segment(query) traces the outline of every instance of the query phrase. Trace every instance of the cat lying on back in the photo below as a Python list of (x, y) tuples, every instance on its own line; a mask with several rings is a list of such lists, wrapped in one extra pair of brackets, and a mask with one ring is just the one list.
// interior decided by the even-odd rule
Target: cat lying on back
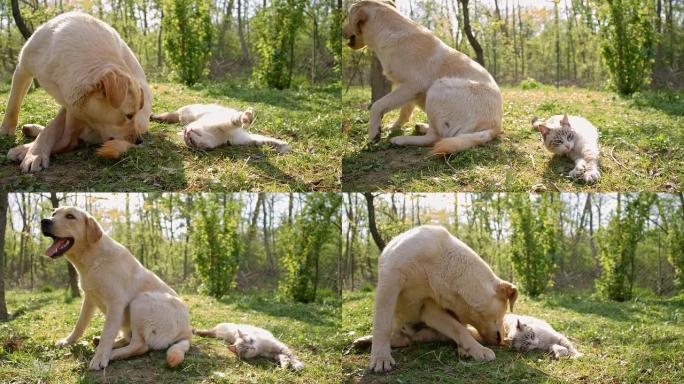
[(580, 179), (588, 183), (595, 183), (600, 177), (599, 166), (598, 162), (599, 158), (598, 133), (596, 128), (584, 117), (563, 115), (554, 115), (544, 122), (535, 117), (532, 121), (533, 126), (542, 134), (545, 147), (552, 153), (560, 155), (566, 155), (575, 162), (575, 168), (568, 174), (574, 178)]
[(553, 354), (554, 358), (559, 358), (563, 356), (568, 356), (573, 359), (584, 355), (577, 351), (569, 340), (563, 335), (556, 331), (545, 321), (529, 316), (522, 316), (509, 313), (504, 316), (504, 327), (506, 331), (506, 339), (511, 347), (520, 352), (528, 352), (535, 349), (543, 350)]
[(176, 111), (152, 115), (149, 120), (154, 121), (186, 124), (183, 134), (186, 144), (190, 147), (201, 149), (212, 149), (227, 143), (234, 145), (268, 145), (273, 147), (281, 153), (287, 153), (290, 149), (286, 142), (273, 138), (248, 132), (247, 130), (254, 120), (254, 111), (250, 108), (240, 111), (214, 104), (193, 104), (182, 107)]
[(246, 324), (220, 323), (211, 329), (205, 330), (192, 330), (195, 335), (220, 338), (229, 343), (229, 350), (236, 354), (240, 359), (250, 359), (257, 356), (261, 356), (278, 361), (283, 369), (290, 366), (297, 371), (303, 369), (304, 365), (300, 360), (295, 357), (287, 346), (278, 340), (267, 330)]

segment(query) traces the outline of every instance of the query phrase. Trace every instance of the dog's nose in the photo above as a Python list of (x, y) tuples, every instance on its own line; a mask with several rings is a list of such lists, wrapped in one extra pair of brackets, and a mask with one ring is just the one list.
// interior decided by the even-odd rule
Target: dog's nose
[(138, 145), (142, 144), (143, 143), (143, 139), (139, 137), (136, 140), (135, 144)]
[(47, 228), (52, 224), (52, 220), (50, 219), (42, 219), (41, 222), (41, 228)]

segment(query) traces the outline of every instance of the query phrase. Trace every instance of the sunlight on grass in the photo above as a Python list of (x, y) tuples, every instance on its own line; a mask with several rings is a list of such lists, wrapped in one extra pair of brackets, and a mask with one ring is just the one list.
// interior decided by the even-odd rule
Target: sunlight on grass
[[(490, 143), (445, 158), (429, 156), (429, 149), (410, 147), (399, 147), (391, 145), (386, 138), (389, 133), (387, 129), (383, 130), (384, 138), (376, 145), (368, 146), (366, 142), (369, 114), (370, 89), (355, 87), (343, 94), (343, 114), (342, 127), (347, 136), (342, 181), (344, 191), (380, 190), (385, 191), (560, 191), (669, 191), (681, 189), (684, 181), (684, 96), (676, 92), (645, 92), (624, 100), (613, 93), (575, 88), (556, 89), (545, 86), (538, 89), (526, 90), (509, 87), (503, 88), (504, 106), (504, 134)], [(584, 116), (597, 126), (600, 135), (602, 179), (595, 185), (586, 185), (568, 178), (568, 173), (574, 166), (568, 158), (555, 157), (543, 147), (538, 133), (532, 129), (530, 122), (533, 116), (546, 117), (564, 112)], [(404, 128), (404, 134), (410, 134), (416, 122), (426, 122), (426, 115), (419, 110)], [(389, 126), (399, 114), (397, 110), (385, 116), (384, 125)]]
[[(52, 157), (48, 170), (34, 174), (21, 174), (18, 165), (6, 158), (7, 151), (15, 145), (29, 141), (18, 132), (17, 138), (0, 136), (0, 184), (10, 184), (14, 191), (52, 190), (69, 191), (196, 191), (200, 190), (243, 191), (301, 191), (338, 190), (341, 171), (342, 146), (339, 131), (339, 87), (333, 86), (305, 87), (283, 91), (248, 88), (237, 82), (210, 84), (189, 88), (178, 84), (154, 83), (150, 85), (153, 93), (153, 112), (173, 110), (190, 103), (216, 103), (239, 109), (251, 106), (256, 110), (256, 120), (249, 131), (282, 139), (290, 143), (291, 153), (281, 155), (271, 148), (239, 147), (226, 146), (212, 151), (193, 150), (186, 147), (180, 134), (182, 130), (181, 125), (152, 123), (143, 145), (128, 152), (118, 162), (96, 158), (92, 147)], [(41, 88), (27, 95), (22, 106), (19, 124), (34, 123), (46, 125), (57, 112), (57, 104)], [(8, 95), (6, 91), (0, 95), (0, 105), (5, 107)]]
[[(681, 358), (684, 348), (684, 300), (681, 296), (669, 299), (643, 299), (638, 301), (621, 303), (603, 301), (586, 296), (554, 293), (535, 299), (521, 296), (516, 303), (515, 313), (532, 315), (548, 321), (555, 329), (569, 337), (585, 356), (576, 360), (567, 359), (555, 360), (538, 351), (528, 354), (517, 353), (505, 347), (493, 347), (497, 360), (488, 363), (459, 358), (454, 347), (446, 343), (424, 343), (393, 350), (393, 356), (397, 363), (397, 368), (388, 374), (371, 374), (366, 370), (370, 356), (369, 351), (344, 355), (342, 363), (345, 378), (350, 383), (407, 383), (430, 382), (455, 383), (491, 383), (514, 382), (557, 383), (575, 382), (588, 383), (620, 383), (624, 382), (673, 383), (684, 381), (684, 363)], [(354, 338), (372, 333), (373, 292), (357, 293), (345, 293), (342, 311), (342, 328), (348, 345)]]
[(69, 348), (60, 349), (55, 346), (55, 342), (69, 333), (78, 316), (80, 299), (65, 302), (65, 292), (33, 293), (10, 291), (7, 296), (9, 311), (15, 313), (13, 320), (0, 325), (0, 382), (32, 383), (103, 382), (127, 383), (132, 382), (184, 383), (188, 382), (243, 383), (261, 382), (276, 383), (337, 383), (341, 381), (340, 351), (344, 343), (339, 327), (340, 303), (334, 298), (314, 304), (301, 304), (276, 301), (271, 295), (263, 293), (247, 294), (236, 293), (220, 300), (194, 294), (180, 295), (189, 304), (193, 327), (210, 327), (220, 322), (243, 322), (266, 328), (293, 350), (306, 366), (302, 372), (281, 369), (275, 362), (261, 358), (240, 362), (219, 339), (195, 337), (184, 362), (176, 369), (169, 369), (166, 364), (164, 351), (155, 351), (139, 357), (112, 362), (104, 372), (88, 372), (87, 366), (94, 353), (91, 339), (101, 333), (104, 316), (97, 314), (81, 340)]

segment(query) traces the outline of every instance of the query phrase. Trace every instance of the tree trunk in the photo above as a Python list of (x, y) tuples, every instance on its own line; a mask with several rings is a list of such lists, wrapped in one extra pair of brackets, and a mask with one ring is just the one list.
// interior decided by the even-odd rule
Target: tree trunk
[(8, 312), (6, 307), (4, 278), (5, 254), (4, 250), (5, 248), (5, 234), (8, 204), (8, 195), (5, 191), (0, 191), (0, 321), (8, 321)]
[(379, 232), (377, 228), (375, 214), (375, 208), (373, 202), (375, 197), (369, 192), (364, 192), (363, 194), (366, 200), (368, 213), (369, 227), (372, 236), (375, 243), (381, 252), (383, 251), (386, 245)]
[(471, 28), (469, 11), (468, 6), (469, 0), (458, 0), (462, 5), (463, 21), (463, 25), (464, 31), (468, 40), (476, 55), (476, 61), (485, 68), (485, 62), (483, 50), (480, 44), (474, 35)]
[(250, 61), (249, 52), (247, 44), (244, 33), (244, 27), (242, 7), (242, 2), (246, 0), (237, 0), (238, 14), (237, 13), (238, 19), (238, 32), (243, 61), (248, 62)]
[(19, 1), (17, 0), (11, 0), (12, 14), (16, 25), (25, 40), (29, 39), (33, 32), (26, 24), (20, 10)]
[(381, 98), (387, 94), (391, 92), (392, 84), (383, 74), (383, 68), (381, 63), (374, 52), (373, 54), (371, 66), (371, 73), (370, 80), (372, 95), (371, 102), (373, 103)]

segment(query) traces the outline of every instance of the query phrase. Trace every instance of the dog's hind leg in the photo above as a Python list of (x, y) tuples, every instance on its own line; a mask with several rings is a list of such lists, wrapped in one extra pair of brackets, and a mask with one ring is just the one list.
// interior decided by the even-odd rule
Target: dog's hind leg
[(495, 353), (490, 349), (482, 346), (472, 336), (467, 327), (462, 324), (443, 309), (432, 300), (427, 300), (421, 312), (421, 319), (428, 327), (432, 328), (456, 342), (458, 346), (459, 355), (472, 358), (479, 361), (489, 361), (495, 359)]
[(110, 360), (122, 359), (134, 356), (137, 356), (146, 353), (149, 349), (148, 345), (138, 335), (134, 335), (129, 344), (123, 347), (113, 349), (110, 356)]
[(490, 141), (498, 135), (498, 130), (492, 129), (482, 130), (482, 131), (460, 134), (453, 137), (444, 138), (438, 141), (434, 146), (432, 153), (436, 155), (444, 155), (457, 152), (460, 152), (485, 143)]
[(175, 123), (179, 123), (180, 121), (180, 113), (177, 111), (173, 111), (171, 112), (167, 112), (159, 114), (152, 114), (150, 117), (150, 121), (162, 122)]
[(9, 98), (2, 123), (0, 126), (0, 135), (5, 134), (13, 134), (18, 124), (19, 114), (21, 103), (27, 92), (31, 84), (33, 77), (24, 67), (20, 62), (13, 75), (11, 89)]
[(416, 104), (414, 102), (410, 102), (405, 104), (401, 107), (399, 116), (395, 122), (389, 127), (392, 133), (395, 134), (401, 132), (401, 127), (409, 121), (415, 108)]

